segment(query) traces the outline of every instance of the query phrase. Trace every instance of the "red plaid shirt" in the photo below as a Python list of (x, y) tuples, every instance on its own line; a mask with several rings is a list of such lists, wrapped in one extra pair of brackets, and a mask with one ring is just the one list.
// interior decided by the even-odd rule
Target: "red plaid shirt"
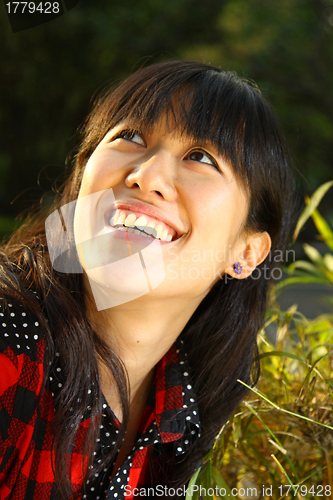
[[(20, 305), (7, 304), (6, 308), (0, 303), (0, 500), (46, 500), (56, 498), (56, 488), (51, 463), (51, 445), (53, 436), (51, 426), (54, 415), (53, 398), (61, 391), (62, 383), (60, 363), (57, 356), (45, 390), (41, 396), (41, 389), (44, 378), (44, 362), (45, 342), (43, 332), (37, 320)], [(180, 339), (166, 354), (157, 365), (155, 382), (149, 394), (134, 448), (111, 481), (110, 476), (113, 465), (93, 480), (84, 485), (82, 472), (87, 458), (81, 453), (87, 430), (90, 424), (89, 409), (80, 424), (71, 458), (71, 480), (75, 491), (83, 490), (82, 499), (93, 499), (130, 499), (138, 495), (154, 496), (153, 492), (160, 491), (165, 483), (163, 470), (173, 457), (187, 452), (200, 434), (199, 415), (190, 381), (184, 346)], [(120, 425), (104, 399), (100, 435), (95, 452), (96, 462), (114, 444), (115, 436), (119, 431)]]

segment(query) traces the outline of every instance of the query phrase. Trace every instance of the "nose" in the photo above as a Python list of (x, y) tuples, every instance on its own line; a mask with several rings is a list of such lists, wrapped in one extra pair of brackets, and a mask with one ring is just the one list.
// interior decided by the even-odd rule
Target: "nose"
[(125, 183), (128, 188), (139, 188), (144, 194), (156, 196), (170, 202), (175, 200), (177, 196), (177, 191), (174, 183), (175, 179), (176, 167), (175, 160), (172, 155), (166, 152), (161, 152), (153, 155), (136, 167), (126, 178)]

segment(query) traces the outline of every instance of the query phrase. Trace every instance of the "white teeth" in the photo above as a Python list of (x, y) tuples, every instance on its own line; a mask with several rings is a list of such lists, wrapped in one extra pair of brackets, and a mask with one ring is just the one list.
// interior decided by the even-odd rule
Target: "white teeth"
[(155, 224), (154, 222), (150, 221), (146, 226), (144, 229), (144, 231), (148, 234), (152, 234), (154, 230)]
[(168, 231), (166, 230), (164, 230), (160, 238), (162, 242), (163, 241), (167, 241), (168, 233)]
[(152, 221), (152, 220), (148, 222), (148, 218), (146, 216), (142, 215), (138, 217), (133, 213), (130, 213), (127, 217), (125, 212), (115, 213), (110, 219), (110, 225), (115, 227), (116, 225), (118, 230), (125, 231), (137, 234), (140, 234), (144, 236), (153, 237), (162, 241), (168, 242), (172, 241), (172, 235), (168, 234), (168, 230), (163, 228), (163, 226), (156, 221)]
[(135, 214), (129, 214), (126, 219), (124, 223), (125, 226), (128, 227), (135, 227), (134, 222), (135, 222), (137, 218)]
[(140, 216), (135, 222), (135, 226), (142, 230), (147, 226), (148, 219), (144, 216)]
[(163, 227), (161, 225), (157, 225), (159, 226), (155, 227), (156, 235), (157, 238), (160, 238), (163, 232)]
[(110, 226), (112, 226), (116, 225), (117, 217), (116, 213), (113, 217), (112, 216), (109, 222)]
[[(134, 222), (135, 226), (139, 228), (142, 231), (150, 235), (152, 235), (156, 238), (158, 238), (157, 234), (155, 230), (155, 222), (151, 221), (149, 223), (147, 217), (143, 216), (141, 216)], [(161, 225), (161, 229), (163, 229), (162, 227)]]
[(117, 222), (117, 224), (124, 224), (126, 217), (126, 215), (123, 211), (119, 216)]

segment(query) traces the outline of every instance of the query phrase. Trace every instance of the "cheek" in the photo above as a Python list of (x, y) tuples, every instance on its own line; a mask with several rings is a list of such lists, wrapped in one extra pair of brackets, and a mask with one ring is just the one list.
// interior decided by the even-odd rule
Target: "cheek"
[(191, 201), (193, 214), (195, 214), (198, 226), (202, 232), (206, 233), (209, 240), (215, 239), (215, 241), (224, 240), (231, 244), (237, 239), (245, 221), (247, 216), (247, 209), (248, 205), (246, 195), (236, 185), (225, 185), (210, 186), (210, 190), (198, 190), (198, 192), (192, 194)]
[(111, 167), (116, 163), (109, 156), (102, 152), (95, 151), (88, 161), (83, 175), (80, 192), (80, 196), (84, 196), (92, 193), (112, 187), (113, 179), (115, 177), (116, 169)]

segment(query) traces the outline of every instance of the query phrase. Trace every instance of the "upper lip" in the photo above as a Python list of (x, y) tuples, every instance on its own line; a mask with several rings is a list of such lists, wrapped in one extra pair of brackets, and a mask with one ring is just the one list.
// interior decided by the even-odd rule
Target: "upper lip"
[(123, 209), (144, 214), (162, 222), (174, 229), (176, 232), (178, 237), (184, 234), (184, 230), (180, 228), (180, 223), (173, 221), (169, 219), (158, 209), (152, 205), (142, 202), (138, 200), (128, 200), (124, 201), (116, 201), (113, 206), (113, 212), (118, 209), (119, 210)]

